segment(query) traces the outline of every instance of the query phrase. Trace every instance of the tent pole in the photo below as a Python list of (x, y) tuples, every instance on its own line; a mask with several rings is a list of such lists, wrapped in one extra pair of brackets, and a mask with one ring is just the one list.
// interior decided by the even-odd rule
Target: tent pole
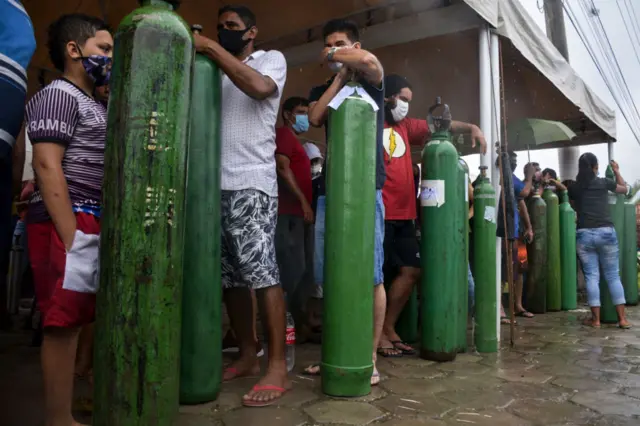
[[(491, 172), (491, 180), (496, 196), (499, 197), (500, 191), (499, 169), (495, 165), (497, 155), (494, 144), (500, 141), (500, 122), (501, 116), (500, 93), (499, 42), (498, 34), (491, 32), (490, 37), (490, 57), (491, 79), (491, 106), (492, 115), (491, 124), (492, 129), (491, 136), (492, 145), (489, 149), (491, 160), (490, 168)], [(502, 297), (501, 264), (501, 249), (497, 249), (496, 252), (496, 282), (497, 302), (496, 306), (497, 312), (497, 321), (496, 325), (498, 342), (501, 338), (500, 323), (500, 312)], [(496, 237), (496, 247), (500, 248), (502, 243), (502, 238)]]
[(614, 147), (613, 142), (608, 142), (607, 146), (608, 150), (608, 156), (609, 164), (614, 158)]
[[(491, 124), (492, 118), (491, 92), (492, 78), (491, 72), (490, 31), (488, 25), (484, 24), (479, 29), (478, 37), (479, 43), (479, 95), (480, 103), (479, 107), (480, 117), (480, 127), (488, 141), (492, 141), (492, 128)], [(480, 154), (480, 165), (491, 169), (491, 155), (492, 147), (489, 147), (487, 154)]]

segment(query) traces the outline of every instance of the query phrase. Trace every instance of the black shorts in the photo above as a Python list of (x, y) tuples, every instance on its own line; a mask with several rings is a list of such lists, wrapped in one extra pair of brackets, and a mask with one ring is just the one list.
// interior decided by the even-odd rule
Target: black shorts
[(416, 234), (416, 229), (414, 221), (410, 220), (385, 220), (384, 250), (385, 258), (385, 268), (413, 267), (420, 268), (420, 250)]

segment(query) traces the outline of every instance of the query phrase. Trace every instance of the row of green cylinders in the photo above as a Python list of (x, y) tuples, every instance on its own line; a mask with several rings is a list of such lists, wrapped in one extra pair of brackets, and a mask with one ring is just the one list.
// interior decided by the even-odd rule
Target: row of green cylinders
[[(561, 194), (561, 203), (551, 188), (546, 188), (541, 196), (535, 195), (528, 201), (528, 209), (535, 237), (532, 243), (527, 246), (529, 267), (527, 274), (527, 308), (534, 313), (544, 313), (549, 311), (570, 310), (577, 308), (577, 271), (578, 265), (576, 247), (576, 216), (570, 205), (566, 191)], [(626, 303), (630, 305), (638, 304), (636, 218), (635, 204), (625, 203), (624, 195), (609, 193), (609, 203), (611, 215), (618, 238), (619, 249), (620, 275), (624, 287)], [(617, 323), (617, 317), (604, 276), (601, 274), (600, 289), (601, 305), (601, 321), (608, 323)]]
[(562, 192), (560, 200), (552, 187), (546, 187), (541, 196), (537, 194), (531, 197), (528, 201), (527, 206), (535, 238), (527, 246), (528, 266), (526, 287), (527, 291), (527, 307), (530, 312), (541, 314), (549, 311), (572, 310), (577, 308), (577, 264), (576, 241), (576, 214), (570, 206), (567, 191)]

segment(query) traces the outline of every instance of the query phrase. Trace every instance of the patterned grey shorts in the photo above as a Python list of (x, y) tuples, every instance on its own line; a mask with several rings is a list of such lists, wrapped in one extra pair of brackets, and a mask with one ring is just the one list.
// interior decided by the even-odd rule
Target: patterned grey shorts
[(280, 281), (275, 248), (275, 238), (278, 210), (278, 197), (271, 197), (258, 190), (248, 189), (236, 191), (222, 191), (221, 204), (221, 233), (222, 237), (221, 254), (222, 284), (223, 288), (248, 287), (255, 289), (260, 289), (278, 285)]

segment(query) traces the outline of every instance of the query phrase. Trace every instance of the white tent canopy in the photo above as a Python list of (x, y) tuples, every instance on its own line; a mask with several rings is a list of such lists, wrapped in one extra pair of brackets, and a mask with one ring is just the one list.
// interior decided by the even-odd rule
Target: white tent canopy
[(491, 25), (495, 28), (501, 36), (508, 38), (522, 55), (550, 81), (595, 124), (612, 138), (616, 136), (615, 113), (586, 85), (547, 37), (533, 21), (518, 0), (463, 0)]

